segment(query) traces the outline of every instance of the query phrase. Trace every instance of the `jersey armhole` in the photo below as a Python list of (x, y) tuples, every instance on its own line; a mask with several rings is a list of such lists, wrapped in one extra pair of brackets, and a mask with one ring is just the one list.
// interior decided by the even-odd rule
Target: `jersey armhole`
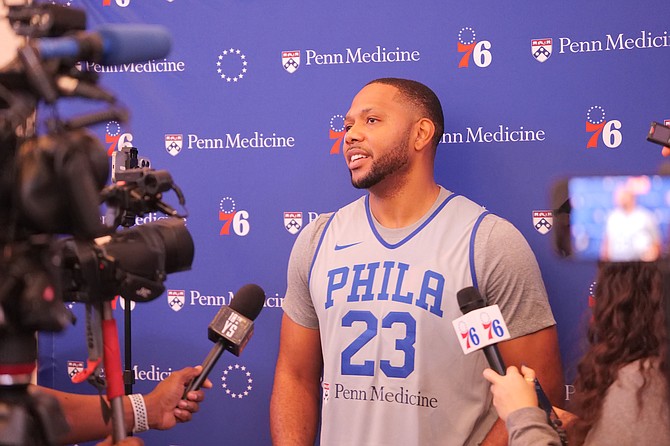
[(318, 253), (328, 228), (336, 214), (334, 211), (324, 226), (321, 233), (318, 237), (319, 240), (314, 251), (312, 258), (310, 263), (308, 276), (307, 281), (308, 285), (311, 281), (312, 272), (316, 257)]
[(469, 251), (469, 255), (470, 271), (472, 282), (473, 287), (478, 290), (478, 284), (476, 272), (475, 267), (475, 262), (474, 258), (475, 254), (474, 250), (475, 244), (475, 238), (479, 227), (482, 221), (486, 216), (490, 214), (489, 210), (484, 212), (480, 214), (475, 223), (472, 230), (470, 238)]

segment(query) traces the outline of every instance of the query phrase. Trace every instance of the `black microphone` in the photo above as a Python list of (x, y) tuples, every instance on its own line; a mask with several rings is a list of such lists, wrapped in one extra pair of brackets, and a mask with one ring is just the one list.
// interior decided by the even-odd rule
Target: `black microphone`
[(170, 51), (171, 43), (171, 37), (167, 29), (158, 25), (124, 24), (108, 24), (100, 27), (94, 32), (79, 32), (73, 35), (60, 37), (35, 39), (34, 44), (42, 60), (65, 57), (108, 65), (114, 65), (147, 61), (166, 57)]
[[(464, 315), (474, 310), (483, 308), (486, 306), (486, 302), (482, 296), (476, 288), (469, 286), (457, 292), (457, 298), (459, 307)], [(491, 368), (499, 374), (504, 376), (506, 373), (506, 368), (503, 360), (495, 343), (484, 347), (482, 349)]]
[(240, 288), (235, 294), (229, 306), (223, 305), (208, 327), (208, 338), (216, 343), (202, 363), (202, 372), (192, 380), (183, 394), (182, 399), (186, 399), (186, 395), (192, 390), (198, 390), (202, 385), (216, 362), (226, 349), (235, 355), (239, 356), (253, 334), (253, 321), (258, 315), (264, 306), (265, 294), (262, 288), (254, 284), (247, 284)]

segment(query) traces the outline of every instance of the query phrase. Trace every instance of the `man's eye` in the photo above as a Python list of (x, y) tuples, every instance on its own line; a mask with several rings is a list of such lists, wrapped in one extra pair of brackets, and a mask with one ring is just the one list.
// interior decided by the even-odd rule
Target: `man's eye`
[(345, 125), (344, 128), (345, 132), (348, 132), (351, 128), (353, 126), (349, 125)]
[(369, 123), (374, 123), (378, 121), (376, 118), (368, 118), (367, 121)]

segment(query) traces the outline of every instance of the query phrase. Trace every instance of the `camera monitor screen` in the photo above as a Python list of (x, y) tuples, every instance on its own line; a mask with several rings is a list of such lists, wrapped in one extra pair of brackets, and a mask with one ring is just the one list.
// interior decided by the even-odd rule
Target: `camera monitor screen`
[(571, 178), (568, 182), (568, 195), (570, 199), (570, 232), (569, 230), (572, 258), (586, 260), (600, 260), (614, 262), (639, 261), (652, 261), (667, 253), (670, 227), (670, 177), (658, 176), (596, 176)]

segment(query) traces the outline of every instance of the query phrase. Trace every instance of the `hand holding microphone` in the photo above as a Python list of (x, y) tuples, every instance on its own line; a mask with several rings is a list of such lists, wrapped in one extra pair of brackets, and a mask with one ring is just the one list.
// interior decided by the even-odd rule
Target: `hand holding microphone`
[(507, 374), (502, 376), (490, 369), (485, 369), (483, 375), (491, 384), (491, 392), (493, 395), (493, 402), (500, 418), (506, 421), (508, 415), (516, 410), (527, 407), (538, 407), (538, 399), (535, 388), (535, 372), (531, 369), (525, 366), (521, 366), (521, 372), (514, 366), (507, 368)]
[[(493, 402), (500, 418), (506, 421), (508, 415), (518, 409), (526, 407), (539, 407), (546, 413), (548, 424), (558, 433), (562, 445), (567, 445), (567, 437), (558, 417), (535, 375), (535, 371), (525, 366), (521, 366), (521, 372), (514, 366), (506, 368), (502, 357), (499, 352), (496, 342), (511, 338), (497, 305), (487, 307), (485, 299), (475, 287), (467, 287), (456, 293), (459, 306), (464, 315), (479, 313), (479, 324), (497, 332), (498, 339), (493, 339), (490, 333), (488, 342), (481, 342), (484, 353), (491, 368), (483, 371), (483, 377), (492, 383), (491, 390), (494, 398)], [(483, 317), (489, 313), (499, 320), (492, 320), (491, 316)], [(460, 318), (453, 322), (456, 329)], [(477, 349), (468, 350), (464, 348), (465, 354)], [(491, 329), (497, 321), (496, 330)]]
[(253, 334), (253, 321), (258, 315), (263, 307), (265, 299), (265, 292), (256, 284), (247, 284), (240, 288), (235, 294), (229, 306), (223, 305), (208, 327), (208, 338), (216, 343), (202, 363), (202, 371), (189, 385), (184, 392), (182, 399), (186, 399), (186, 395), (192, 390), (198, 390), (202, 385), (216, 362), (225, 349), (236, 355), (239, 356)]

